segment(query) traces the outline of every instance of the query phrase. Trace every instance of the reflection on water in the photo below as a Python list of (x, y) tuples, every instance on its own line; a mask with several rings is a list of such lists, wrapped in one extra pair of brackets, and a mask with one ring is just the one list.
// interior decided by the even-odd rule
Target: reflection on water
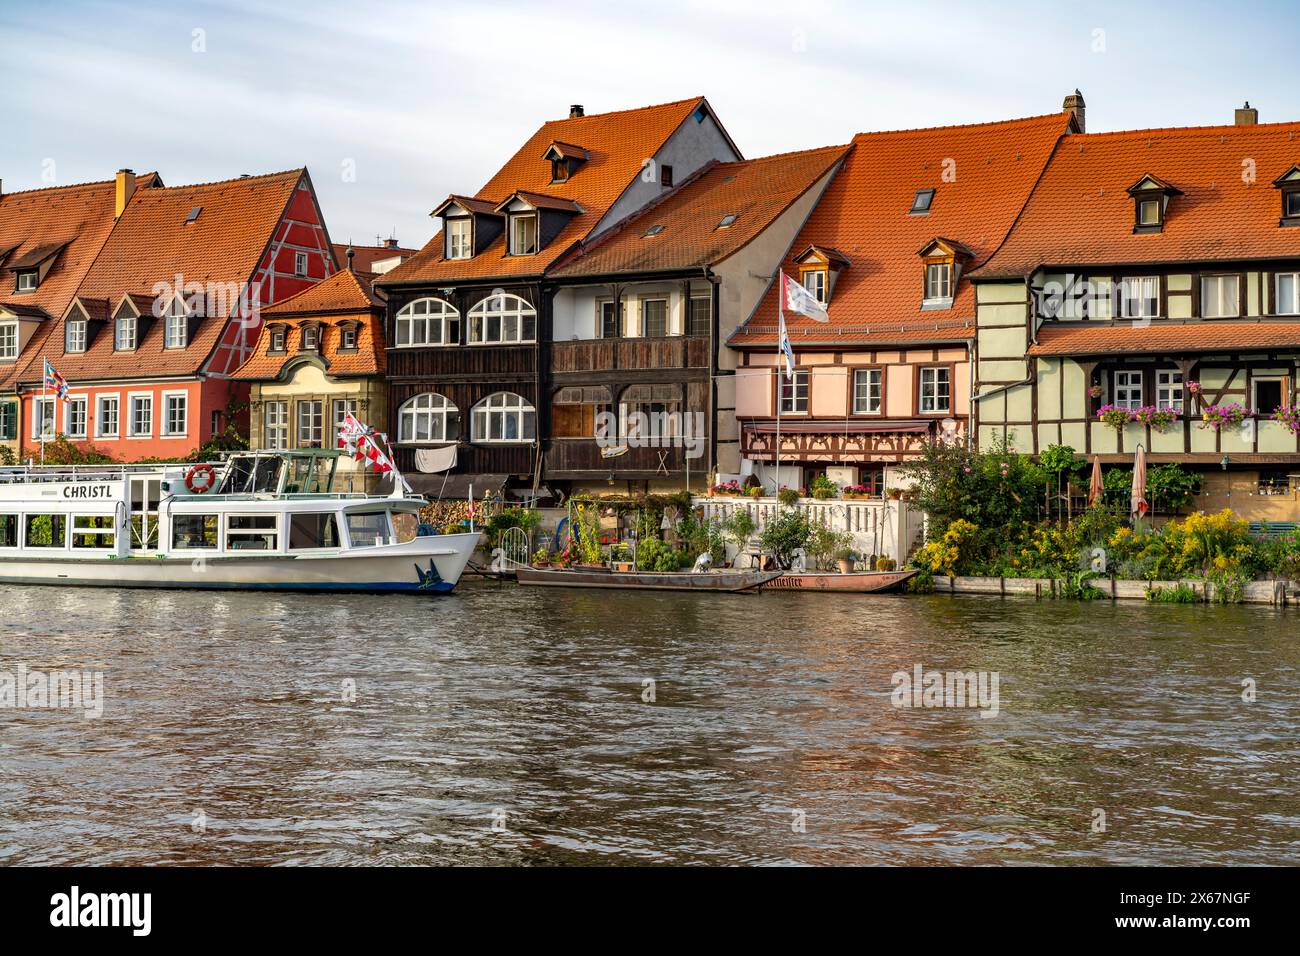
[[(0, 863), (381, 863), (385, 864), (710, 863), (1291, 863), (1300, 839), (1294, 782), (1300, 771), (1300, 664), (1294, 611), (880, 596), (617, 594), (470, 584), (446, 598), (122, 592), (9, 587), (0, 592), (0, 670), (74, 668), (105, 671), (105, 714), (94, 721), (65, 710), (0, 710)], [(980, 720), (975, 711), (894, 709), (890, 675), (919, 663), (928, 668), (999, 671), (1000, 715)], [(1241, 701), (1244, 678), (1258, 682), (1257, 702)], [(1106, 832), (1091, 832), (1096, 808), (1106, 812)]]

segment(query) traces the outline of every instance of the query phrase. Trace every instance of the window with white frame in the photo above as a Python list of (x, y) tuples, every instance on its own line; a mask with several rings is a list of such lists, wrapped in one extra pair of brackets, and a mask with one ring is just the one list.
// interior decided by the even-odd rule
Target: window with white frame
[(951, 412), (951, 369), (945, 366), (921, 368), (920, 373), (920, 413), (925, 414), (945, 414)]
[(952, 298), (952, 277), (953, 267), (950, 262), (928, 263), (926, 267), (925, 300), (940, 300)]
[(508, 392), (496, 392), (478, 403), (472, 410), (472, 441), (480, 443), (533, 441), (536, 433), (536, 409), (519, 394)]
[(331, 418), (334, 428), (333, 437), (336, 447), (339, 434), (342, 429), (347, 415), (351, 414), (355, 417), (358, 410), (358, 400), (354, 398), (344, 398), (332, 400), (332, 414)]
[(400, 406), (398, 414), (398, 442), (413, 443), (456, 441), (459, 437), (460, 416), (458, 408), (443, 395), (436, 393), (423, 393), (413, 397)]
[(455, 345), (459, 343), (460, 312), (449, 303), (439, 298), (425, 298), (410, 302), (399, 310), (396, 317), (396, 346), (401, 347)]
[(812, 294), (817, 301), (824, 303), (826, 299), (827, 279), (827, 269), (816, 269), (804, 272), (802, 277), (805, 289)]
[(226, 515), (226, 550), (251, 550), (274, 551), (278, 550), (278, 515)]
[(87, 437), (87, 397), (71, 397), (66, 400), (64, 408), (64, 432), (71, 439), (83, 439)]
[(102, 438), (117, 437), (119, 433), (119, 396), (100, 396), (97, 401), (96, 430), (96, 436)]
[(299, 400), (297, 404), (297, 447), (304, 448), (318, 448), (323, 447), (323, 402), (319, 400)]
[(163, 434), (172, 437), (183, 436), (187, 434), (187, 396), (184, 392), (164, 395), (164, 404)]
[(169, 306), (165, 317), (164, 340), (164, 348), (169, 349), (186, 348), (188, 335), (188, 317), (185, 305), (181, 297), (175, 296)]
[(1121, 317), (1127, 319), (1146, 319), (1158, 317), (1160, 282), (1158, 275), (1147, 277), (1129, 277), (1120, 281), (1120, 293)]
[(1156, 406), (1173, 408), (1182, 412), (1184, 403), (1183, 373), (1179, 371), (1167, 370), (1161, 370), (1157, 372), (1156, 383)]
[(282, 353), (286, 351), (286, 329), (282, 326), (271, 328), (270, 333), (269, 352), (274, 353)]
[(1278, 273), (1275, 278), (1275, 314), (1282, 315), (1300, 315), (1300, 273)]
[(339, 349), (345, 351), (354, 351), (357, 347), (357, 327), (350, 325), (340, 327), (340, 332)]
[(668, 333), (668, 304), (667, 299), (641, 299), (641, 309), (642, 321), (641, 332), (644, 337), (665, 337)]
[(856, 369), (853, 374), (853, 414), (879, 414), (882, 407), (882, 393), (883, 373), (881, 368)]
[(46, 441), (53, 440), (56, 432), (55, 415), (55, 399), (51, 398), (38, 399), (33, 402), (33, 434), (40, 440)]
[(517, 295), (502, 293), (491, 294), (469, 311), (469, 341), (474, 344), (514, 344), (534, 342), (536, 337), (536, 312), (526, 301)]
[(809, 407), (810, 381), (810, 372), (806, 369), (796, 369), (792, 378), (786, 375), (784, 366), (777, 371), (780, 395), (780, 409), (783, 414), (807, 414)]
[(308, 274), (308, 257), (306, 253), (300, 252), (295, 252), (295, 276), (304, 277)]
[(37, 270), (30, 270), (17, 273), (16, 280), (16, 291), (21, 292), (34, 291), (37, 287), (39, 283)]
[(115, 548), (116, 520), (114, 515), (77, 515), (72, 517), (72, 534), (71, 545), (73, 549), (106, 550)]
[(1202, 316), (1206, 318), (1224, 318), (1240, 316), (1240, 306), (1239, 295), (1240, 277), (1236, 275), (1223, 275), (1219, 276), (1203, 276), (1201, 282), (1201, 296)]
[(305, 324), (301, 329), (301, 349), (310, 351), (319, 350), (320, 332), (319, 326), (313, 323)]
[(0, 323), (0, 360), (11, 360), (17, 358), (19, 337), (18, 332), (18, 325), (15, 321), (6, 323)]
[(1143, 406), (1142, 392), (1143, 376), (1142, 371), (1126, 370), (1119, 370), (1114, 373), (1114, 397), (1113, 404), (1121, 409), (1136, 410)]
[(70, 317), (67, 321), (65, 327), (65, 353), (72, 354), (84, 353), (86, 349), (87, 333), (87, 320), (83, 317)]
[(269, 401), (264, 403), (263, 412), (264, 438), (263, 443), (265, 448), (271, 450), (286, 450), (289, 446), (288, 401)]
[(446, 220), (447, 240), (447, 250), (446, 257), (452, 260), (467, 259), (472, 257), (472, 221), (469, 217)]
[(536, 214), (518, 214), (510, 216), (510, 255), (530, 255), (536, 253), (538, 249), (538, 220)]
[(115, 324), (115, 349), (119, 351), (127, 351), (136, 349), (137, 339), (137, 317), (129, 312), (124, 311), (118, 315)]
[(133, 437), (148, 437), (153, 435), (153, 397), (148, 395), (134, 395), (129, 397), (129, 435)]

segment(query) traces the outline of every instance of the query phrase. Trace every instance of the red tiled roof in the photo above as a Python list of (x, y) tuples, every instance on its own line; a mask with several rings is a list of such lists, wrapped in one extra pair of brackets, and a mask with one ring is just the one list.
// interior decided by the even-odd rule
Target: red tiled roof
[[(302, 169), (199, 185), (136, 190), (77, 292), (81, 295), (109, 299), (114, 309), (127, 294), (144, 316), (152, 313), (156, 288), (171, 288), (179, 274), (183, 282), (238, 290), (250, 279), (304, 173)], [(221, 335), (228, 316), (216, 315), (203, 317), (186, 349), (163, 349), (164, 322), (152, 321), (135, 351), (115, 352), (112, 335), (97, 335), (85, 353), (65, 355), (62, 312), (38, 346), (26, 348), (17, 378), (24, 383), (39, 380), (44, 356), (70, 381), (138, 375), (188, 375), (198, 373)], [(201, 209), (193, 223), (185, 220), (195, 206)]]
[[(361, 273), (371, 273), (375, 262), (399, 257), (408, 258), (416, 253), (415, 249), (403, 247), (393, 247), (385, 245), (366, 246), (362, 245), (350, 245), (353, 250), (352, 268)], [(347, 254), (349, 243), (332, 243), (332, 248), (340, 270), (347, 270), (349, 266)]]
[[(295, 296), (262, 310), (264, 324), (252, 355), (234, 375), (236, 379), (251, 381), (268, 381), (278, 379), (288, 363), (308, 356), (319, 355), (331, 376), (375, 375), (384, 372), (383, 302), (373, 295), (371, 284), (375, 276), (342, 270)], [(312, 321), (324, 322), (319, 352), (303, 352), (297, 348), (301, 325)], [(337, 326), (348, 319), (359, 323), (356, 352), (340, 352), (341, 332)], [(270, 354), (270, 325), (288, 324), (287, 354)]]
[[(800, 316), (786, 316), (793, 342), (879, 343), (963, 340), (973, 337), (974, 297), (969, 281), (960, 280), (951, 309), (922, 311), (923, 263), (916, 250), (938, 236), (949, 236), (970, 249), (974, 257), (966, 266), (973, 269), (999, 246), (1026, 201), (1056, 142), (1069, 128), (1070, 114), (1057, 114), (985, 124), (862, 134), (855, 137), (849, 154), (794, 243), (782, 267), (794, 278), (800, 274), (793, 257), (812, 245), (836, 250), (850, 261), (835, 280), (829, 306), (830, 323), (822, 324)], [(733, 345), (775, 345), (777, 321), (775, 282), (750, 320), (730, 338)], [(909, 215), (917, 190), (935, 189), (929, 215)]]
[[(0, 195), (0, 249), (8, 249), (8, 254), (0, 264), (0, 303), (9, 308), (34, 307), (53, 318), (61, 317), (114, 226), (115, 182), (108, 181), (78, 185), (33, 190)], [(35, 291), (15, 294), (16, 279), (12, 269), (14, 263), (30, 257), (32, 250), (67, 243)], [(0, 365), (0, 388), (11, 388), (14, 375), (24, 367), (33, 343), (29, 344), (15, 364)], [(151, 174), (137, 178), (137, 188), (146, 188), (157, 178)], [(38, 329), (34, 341), (46, 333)]]
[[(846, 154), (847, 146), (834, 146), (738, 162), (714, 164), (645, 211), (599, 238), (571, 261), (550, 273), (557, 278), (690, 268), (718, 262), (745, 246)], [(728, 214), (737, 217), (733, 225), (719, 229), (721, 219)], [(646, 235), (648, 228), (663, 227), (655, 235)]]
[[(699, 97), (672, 103), (629, 110), (549, 121), (542, 126), (474, 197), (495, 205), (517, 191), (526, 190), (577, 202), (586, 211), (573, 216), (557, 236), (535, 255), (505, 256), (505, 234), (482, 252), (466, 260), (446, 260), (441, 231), (414, 256), (380, 279), (381, 284), (538, 276), (574, 244), (584, 238), (641, 172), (644, 160), (653, 157), (666, 140), (705, 101)], [(548, 146), (555, 141), (582, 143), (590, 158), (565, 182), (553, 184), (551, 165), (540, 158)]]
[(1275, 321), (1211, 320), (1179, 324), (1157, 321), (1146, 327), (1088, 322), (1076, 322), (1045, 325), (1039, 331), (1036, 343), (1029, 348), (1028, 355), (1061, 356), (1092, 354), (1164, 354), (1183, 351), (1231, 351), (1300, 346), (1300, 321)]
[[(1282, 203), (1272, 181), (1300, 160), (1300, 123), (1145, 130), (1068, 136), (1060, 145), (1020, 219), (1004, 245), (982, 268), (976, 279), (1029, 275), (1040, 266), (1241, 260), (1300, 256), (1300, 230), (1278, 227)], [(1134, 234), (1134, 198), (1125, 190), (1148, 173), (1183, 192), (1170, 200), (1163, 232)]]

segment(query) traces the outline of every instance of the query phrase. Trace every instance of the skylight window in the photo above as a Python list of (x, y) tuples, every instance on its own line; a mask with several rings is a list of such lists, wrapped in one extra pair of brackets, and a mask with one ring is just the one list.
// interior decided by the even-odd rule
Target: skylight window
[(189, 211), (186, 218), (186, 223), (191, 223), (197, 220), (201, 212), (202, 208), (201, 206), (195, 206)]
[(725, 228), (729, 227), (735, 223), (737, 219), (737, 215), (733, 214), (726, 214), (720, 221), (717, 228)]
[(920, 189), (916, 191), (912, 205), (909, 211), (909, 215), (927, 215), (930, 210), (935, 191), (934, 189)]
[(644, 237), (656, 236), (661, 233), (664, 227), (662, 224), (651, 225), (645, 232)]

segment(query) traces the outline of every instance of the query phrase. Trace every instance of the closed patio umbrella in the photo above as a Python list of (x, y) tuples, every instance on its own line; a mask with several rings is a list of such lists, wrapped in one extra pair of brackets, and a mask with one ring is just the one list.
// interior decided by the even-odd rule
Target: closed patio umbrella
[(1131, 496), (1131, 519), (1135, 521), (1149, 512), (1149, 505), (1146, 499), (1146, 485), (1147, 481), (1146, 454), (1144, 447), (1139, 443), (1135, 451)]
[(1102, 499), (1104, 491), (1101, 464), (1098, 456), (1094, 455), (1092, 471), (1088, 495), (1088, 507), (1096, 506)]

